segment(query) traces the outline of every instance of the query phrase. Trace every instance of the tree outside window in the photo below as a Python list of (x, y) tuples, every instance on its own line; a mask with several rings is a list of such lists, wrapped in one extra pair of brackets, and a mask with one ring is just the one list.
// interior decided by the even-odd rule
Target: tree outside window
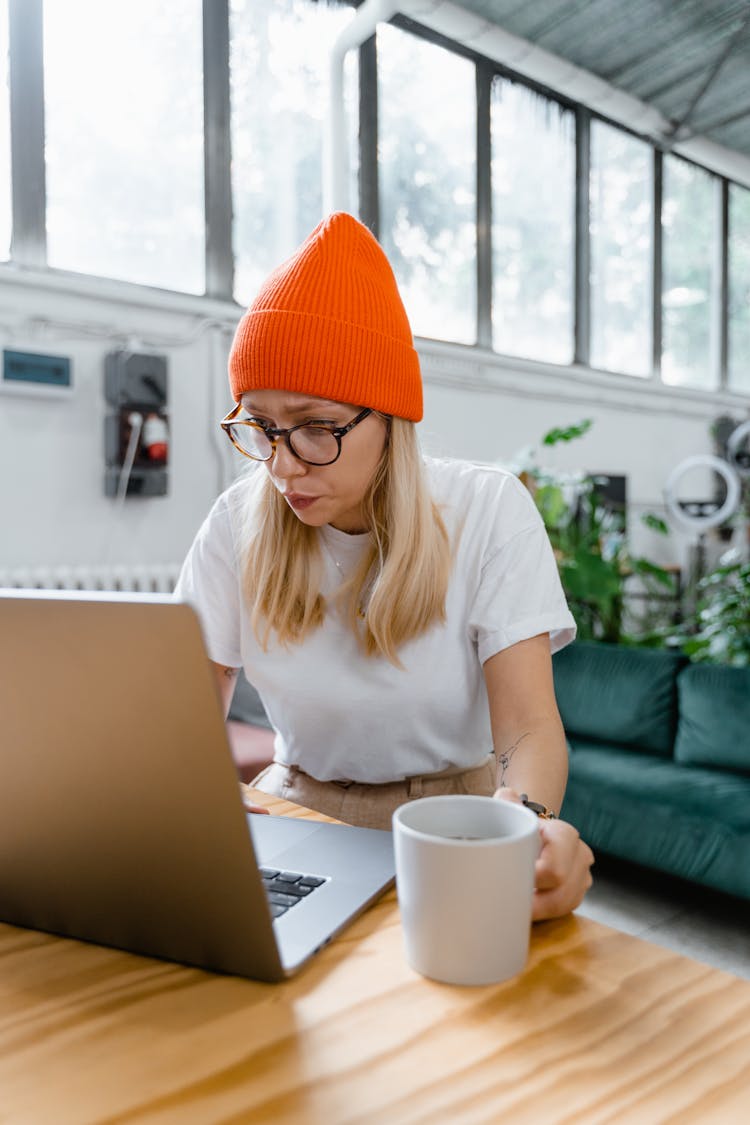
[(575, 120), (572, 112), (522, 85), (498, 77), (493, 81), (491, 106), (493, 290), (492, 295), (493, 346), (498, 352), (562, 364), (573, 361), (574, 200), (575, 196)]
[(663, 243), (662, 326), (662, 378), (667, 384), (692, 386), (709, 390), (716, 389), (718, 385), (716, 326), (717, 277), (717, 213), (716, 199), (717, 177), (673, 155), (664, 158), (664, 180), (662, 218)]
[(750, 190), (730, 184), (729, 209), (729, 324), (728, 379), (729, 388), (739, 393), (750, 393)]
[(590, 210), (591, 282), (590, 286), (591, 328), (590, 362), (593, 367), (642, 377), (650, 375), (652, 364), (652, 273), (653, 151), (649, 145), (603, 122), (593, 121), (591, 125)]
[(44, 0), (44, 44), (48, 262), (54, 267), (194, 293), (205, 290), (205, 240), (203, 142), (202, 10), (200, 0), (110, 0)]
[(379, 132), (378, 162), (381, 209), (381, 240), (393, 266), (415, 334), (470, 344), (476, 341), (476, 115), (475, 68), (472, 62), (389, 25), (381, 25), (377, 31)]
[[(246, 305), (269, 272), (291, 253), (323, 217), (322, 182), (323, 137), (328, 107), (329, 60), (331, 48), (342, 27), (352, 19), (351, 7), (315, 3), (310, 0), (232, 0), (230, 16), (230, 51), (232, 174), (235, 268), (235, 298)], [(351, 207), (356, 209), (357, 54), (351, 50), (346, 57), (345, 100), (350, 129)]]

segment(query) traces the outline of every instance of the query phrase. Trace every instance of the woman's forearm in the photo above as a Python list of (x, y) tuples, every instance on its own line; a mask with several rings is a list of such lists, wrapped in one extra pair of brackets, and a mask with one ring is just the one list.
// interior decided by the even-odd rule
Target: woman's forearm
[[(484, 665), (497, 770), (498, 790), (511, 789), (559, 814), (567, 779), (567, 746), (555, 699), (548, 636), (540, 635), (495, 654)], [(542, 848), (536, 866), (533, 917), (537, 920), (562, 916), (577, 907), (591, 883), (590, 869), (594, 857), (573, 825), (560, 820), (540, 821)]]
[(567, 749), (563, 729), (558, 717), (554, 715), (528, 724), (527, 728), (511, 731), (506, 728), (495, 733), (495, 756), (497, 764), (497, 788), (511, 788), (537, 802), (558, 813), (564, 796), (568, 771)]
[(491, 657), (484, 666), (490, 712), (493, 745), (496, 759), (498, 788), (511, 788), (559, 813), (566, 786), (568, 765), (566, 741), (555, 698), (548, 636), (544, 634), (523, 641)]

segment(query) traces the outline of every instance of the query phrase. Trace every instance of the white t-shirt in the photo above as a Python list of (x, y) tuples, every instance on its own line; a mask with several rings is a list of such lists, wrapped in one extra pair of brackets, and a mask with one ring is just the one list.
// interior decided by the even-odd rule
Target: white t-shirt
[[(400, 649), (401, 669), (383, 658), (363, 656), (354, 635), (336, 610), (329, 610), (323, 624), (302, 643), (283, 647), (271, 638), (267, 653), (257, 644), (242, 597), (239, 526), (247, 504), (248, 478), (241, 478), (219, 497), (196, 537), (183, 567), (175, 594), (193, 604), (200, 615), (210, 659), (225, 666), (241, 667), (259, 692), (276, 733), (275, 760), (299, 766), (317, 779), (384, 783), (455, 766), (468, 768), (482, 762), (492, 750), (489, 709), (481, 664), (492, 655), (524, 639), (548, 632), (553, 653), (575, 638), (575, 624), (564, 597), (549, 540), (531, 496), (516, 477), (501, 469), (457, 461), (426, 459), (428, 482), (455, 547), (455, 560), (447, 594), (445, 620)], [(349, 535), (327, 526), (321, 530), (325, 596), (335, 590), (369, 544), (369, 534)]]

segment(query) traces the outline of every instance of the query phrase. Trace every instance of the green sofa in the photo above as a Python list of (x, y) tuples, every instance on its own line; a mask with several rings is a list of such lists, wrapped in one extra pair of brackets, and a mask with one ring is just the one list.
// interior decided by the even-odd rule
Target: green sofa
[(687, 663), (680, 655), (670, 652), (578, 641), (553, 657), (556, 696), (570, 748), (569, 779), (562, 812), (594, 850), (666, 872), (735, 895), (750, 899), (750, 668)]

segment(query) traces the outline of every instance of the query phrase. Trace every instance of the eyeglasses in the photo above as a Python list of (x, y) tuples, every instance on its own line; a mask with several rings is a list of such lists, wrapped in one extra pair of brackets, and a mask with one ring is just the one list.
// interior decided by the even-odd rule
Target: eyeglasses
[(219, 424), (237, 450), (253, 460), (268, 461), (273, 457), (279, 440), (283, 438), (290, 452), (299, 460), (309, 465), (324, 466), (334, 463), (340, 456), (342, 438), (373, 412), (371, 408), (364, 408), (348, 425), (336, 427), (320, 423), (302, 423), (287, 429), (279, 429), (254, 419), (237, 419), (243, 405), (238, 404)]

